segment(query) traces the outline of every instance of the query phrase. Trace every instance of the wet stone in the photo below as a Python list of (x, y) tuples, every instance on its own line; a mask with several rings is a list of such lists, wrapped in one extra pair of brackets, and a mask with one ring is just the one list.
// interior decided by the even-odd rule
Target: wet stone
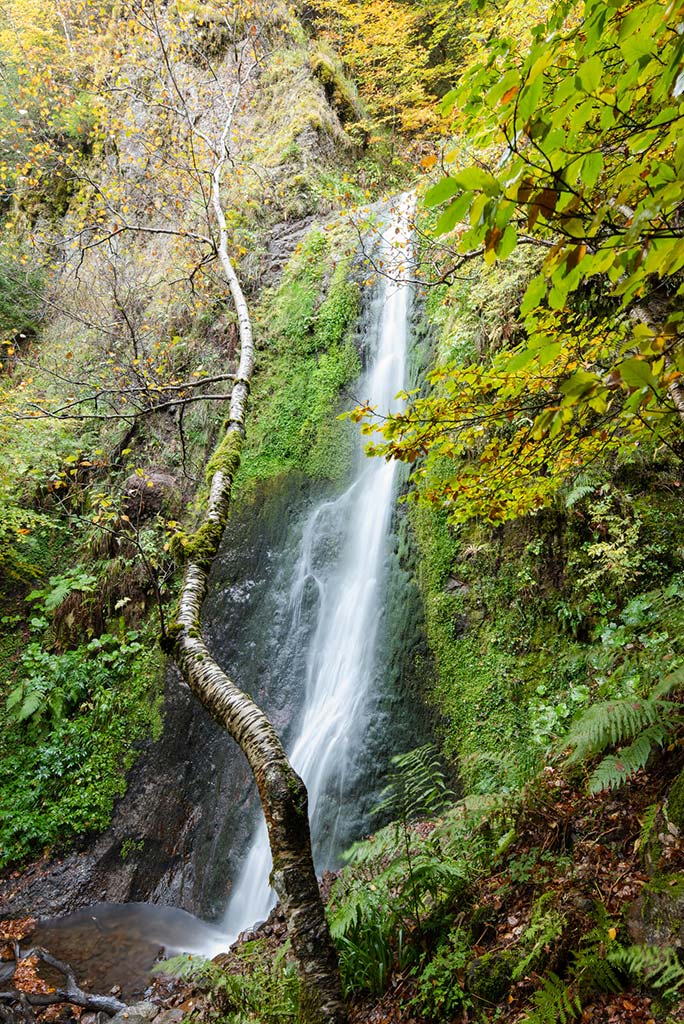
[(159, 1016), (159, 1006), (147, 1001), (142, 1001), (129, 1006), (115, 1015), (111, 1020), (111, 1024), (146, 1024)]
[(155, 1019), (155, 1024), (179, 1024), (185, 1018), (185, 1012), (177, 1007), (164, 1010), (161, 1011)]

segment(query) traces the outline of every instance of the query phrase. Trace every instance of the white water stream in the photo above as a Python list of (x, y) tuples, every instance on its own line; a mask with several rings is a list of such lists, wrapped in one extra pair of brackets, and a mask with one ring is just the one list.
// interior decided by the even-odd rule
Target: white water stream
[[(316, 602), (315, 625), (306, 660), (305, 698), (299, 730), (289, 752), (291, 763), (307, 785), (314, 852), (318, 871), (327, 868), (339, 854), (336, 829), (345, 812), (345, 776), (355, 744), (362, 739), (367, 696), (373, 676), (376, 637), (382, 609), (382, 573), (394, 496), (395, 463), (360, 456), (354, 482), (339, 498), (322, 502), (312, 513), (305, 524), (290, 594), (290, 612), (293, 629), (298, 625), (304, 603)], [(399, 406), (395, 396), (405, 385), (406, 340), (410, 287), (404, 282), (411, 253), (410, 224), (413, 200), (403, 196), (385, 228), (379, 258), (393, 279), (382, 279), (379, 317), (368, 328), (377, 341), (369, 356), (370, 366), (360, 385), (360, 398), (369, 400), (382, 414)], [(272, 863), (264, 821), (256, 831), (226, 912), (225, 926), (232, 940), (240, 932), (265, 918), (276, 901), (268, 881)]]

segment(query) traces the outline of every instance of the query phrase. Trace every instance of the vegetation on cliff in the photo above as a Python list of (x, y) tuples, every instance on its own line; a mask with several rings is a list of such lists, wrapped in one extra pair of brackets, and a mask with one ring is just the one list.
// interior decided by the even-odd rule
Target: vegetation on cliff
[[(681, 961), (684, 536), (681, 512), (682, 464), (682, 8), (676, 2), (544, 3), (461, 6), (434, 1), (315, 2), (301, 21), (275, 5), (253, 15), (270, 53), (250, 103), (236, 111), (235, 164), (225, 182), (228, 243), (253, 305), (259, 363), (236, 488), (246, 504), (256, 484), (295, 470), (321, 482), (341, 481), (349, 465), (353, 424), (336, 418), (362, 360), (353, 338), (364, 281), (353, 225), (338, 216), (405, 180), (409, 158), (422, 178), (416, 289), (426, 357), (404, 412), (384, 420), (370, 450), (409, 463), (413, 477), (406, 506), (430, 652), (419, 667), (439, 746), (401, 755), (380, 810), (395, 821), (358, 845), (330, 893), (329, 918), (341, 960), (343, 984), (357, 1020), (678, 1021), (684, 985)], [(204, 558), (193, 517), (205, 495), (204, 466), (221, 470), (231, 445), (207, 459), (223, 429), (223, 399), (237, 367), (237, 332), (200, 225), (206, 186), (196, 125), (179, 130), (140, 63), (141, 26), (112, 22), (102, 6), (56, 12), (18, 0), (2, 11), (0, 326), (2, 333), (0, 523), (3, 610), (0, 720), (6, 740), (0, 761), (1, 864), (13, 866), (48, 846), (56, 852), (106, 824), (140, 744), (160, 729), (161, 657), (149, 652), (179, 584), (175, 559)], [(256, 944), (221, 971), (202, 964), (199, 979), (220, 1019), (295, 1020), (298, 995), (286, 958)], [(197, 36), (224, 70), (232, 61), (226, 35), (208, 4), (189, 8)], [(214, 102), (188, 36), (183, 82)], [(353, 417), (374, 432), (374, 410), (362, 406)]]

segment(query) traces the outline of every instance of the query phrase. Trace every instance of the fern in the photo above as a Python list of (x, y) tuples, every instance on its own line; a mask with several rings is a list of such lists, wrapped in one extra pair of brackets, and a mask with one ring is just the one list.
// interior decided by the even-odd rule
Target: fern
[(530, 923), (525, 931), (521, 941), (527, 952), (516, 964), (511, 978), (516, 981), (526, 976), (531, 967), (537, 966), (544, 957), (545, 951), (549, 949), (563, 933), (566, 923), (566, 916), (554, 907), (555, 897), (553, 893), (545, 893), (536, 902), (533, 908)]
[(442, 859), (429, 854), (418, 854), (412, 861), (413, 882), (422, 897), (428, 892), (435, 900), (446, 896), (450, 898), (466, 888), (470, 879), (470, 874), (464, 862), (450, 859)]
[(659, 990), (665, 999), (671, 999), (679, 996), (684, 988), (684, 967), (679, 961), (676, 951), (672, 947), (662, 948), (643, 946), (631, 946), (627, 947), (617, 947), (608, 953), (609, 962), (633, 978), (642, 981), (650, 987)]
[(639, 850), (648, 845), (655, 829), (656, 821), (658, 813), (661, 807), (660, 803), (657, 802), (650, 805), (646, 808), (640, 821), (641, 825), (641, 830), (639, 838)]
[(375, 813), (391, 813), (405, 821), (409, 821), (438, 814), (453, 795), (448, 785), (436, 747), (432, 743), (423, 746), (392, 758), (393, 768), (389, 774), (388, 784), (381, 795), (381, 802), (374, 808)]
[(542, 988), (533, 993), (532, 998), (533, 1008), (524, 1019), (529, 1024), (567, 1024), (581, 1014), (581, 1007), (578, 997), (572, 994), (571, 989), (555, 973), (550, 973), (545, 979)]
[(621, 748), (617, 754), (605, 757), (591, 775), (589, 781), (589, 791), (594, 794), (621, 785), (646, 765), (655, 743), (662, 747), (671, 735), (662, 723), (656, 723), (642, 731), (629, 746)]
[(587, 473), (579, 473), (573, 482), (572, 487), (565, 499), (565, 504), (567, 509), (571, 508), (580, 501), (594, 492), (599, 484), (597, 480)]
[(570, 763), (584, 760), (600, 752), (610, 745), (614, 745), (632, 738), (644, 729), (657, 723), (667, 709), (662, 706), (663, 702), (651, 699), (631, 699), (603, 702), (595, 704), (585, 711), (572, 726), (564, 742), (574, 749), (569, 759)]
[(680, 670), (671, 674), (659, 683), (646, 699), (631, 698), (598, 703), (586, 710), (573, 724), (563, 743), (572, 750), (567, 762), (574, 763), (588, 759), (611, 747), (623, 744), (617, 751), (606, 756), (592, 773), (589, 783), (590, 792), (595, 793), (621, 785), (646, 765), (655, 745), (664, 746), (682, 726), (684, 719), (682, 704), (665, 698), (684, 680), (684, 673)]
[(217, 981), (222, 975), (221, 968), (209, 959), (199, 955), (191, 954), (180, 954), (160, 961), (151, 968), (152, 973), (167, 975), (181, 980), (210, 981)]
[(573, 962), (573, 971), (579, 991), (582, 996), (597, 992), (616, 994), (624, 989), (624, 983), (614, 963), (606, 957), (605, 945), (601, 943), (582, 950), (575, 954)]

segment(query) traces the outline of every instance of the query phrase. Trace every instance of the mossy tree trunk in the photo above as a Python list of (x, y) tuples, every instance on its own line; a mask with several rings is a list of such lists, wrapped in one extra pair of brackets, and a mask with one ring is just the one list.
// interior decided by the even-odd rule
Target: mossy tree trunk
[(281, 902), (298, 967), (302, 990), (301, 1019), (309, 1024), (343, 1024), (347, 1018), (341, 991), (337, 956), (329, 932), (313, 864), (305, 786), (289, 763), (278, 736), (262, 710), (235, 685), (210, 654), (202, 633), (201, 610), (207, 593), (210, 569), (217, 554), (227, 521), (232, 484), (240, 462), (249, 386), (254, 364), (254, 351), (249, 311), (240, 283), (228, 254), (228, 235), (221, 202), (221, 178), (227, 155), (232, 117), (228, 117), (216, 154), (217, 159), (212, 174), (211, 206), (218, 228), (217, 252), (237, 312), (241, 349), (239, 366), (232, 393), (226, 433), (206, 467), (210, 490), (204, 520), (186, 546), (187, 561), (176, 618), (167, 633), (166, 643), (191, 691), (224, 729), (236, 740), (246, 756), (254, 776), (265, 815), (273, 861), (272, 883)]

